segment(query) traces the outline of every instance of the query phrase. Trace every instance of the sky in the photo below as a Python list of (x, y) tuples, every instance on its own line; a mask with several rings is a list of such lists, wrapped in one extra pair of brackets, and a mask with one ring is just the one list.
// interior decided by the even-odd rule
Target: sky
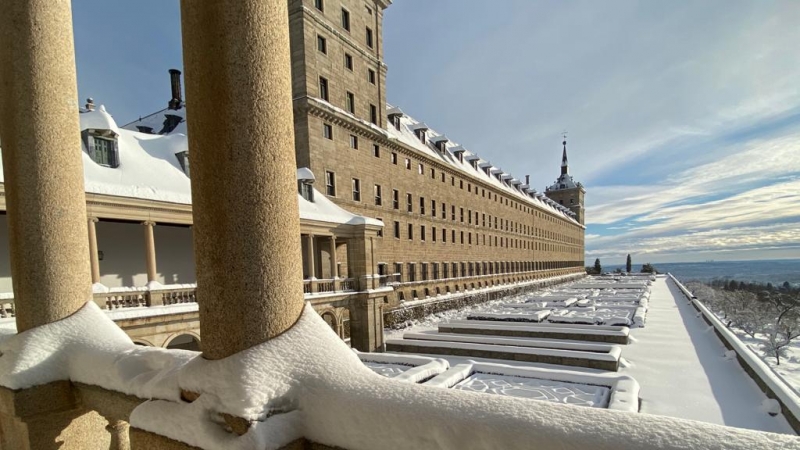
[[(519, 178), (528, 174), (539, 191), (554, 181), (560, 171), (562, 131), (567, 131), (570, 173), (586, 187), (586, 262), (599, 258), (606, 264), (624, 263), (626, 253), (643, 262), (800, 258), (800, 44), (800, 1), (705, 0), (701, 2), (680, 1), (510, 0), (480, 1), (446, 0), (396, 0), (384, 13), (384, 55), (388, 70), (388, 101)], [(81, 0), (73, 3), (80, 98), (92, 97), (110, 111), (121, 124), (165, 107), (170, 95), (168, 68), (181, 68), (181, 44), (178, 0), (147, 0), (136, 1)]]

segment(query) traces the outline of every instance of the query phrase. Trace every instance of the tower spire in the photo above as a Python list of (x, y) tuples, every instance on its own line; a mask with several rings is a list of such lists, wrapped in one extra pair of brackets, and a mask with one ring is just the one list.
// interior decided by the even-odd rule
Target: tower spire
[(561, 169), (561, 174), (564, 175), (568, 174), (568, 162), (567, 151), (566, 147), (567, 141), (566, 142), (567, 133), (565, 130), (562, 135), (563, 137), (563, 151)]

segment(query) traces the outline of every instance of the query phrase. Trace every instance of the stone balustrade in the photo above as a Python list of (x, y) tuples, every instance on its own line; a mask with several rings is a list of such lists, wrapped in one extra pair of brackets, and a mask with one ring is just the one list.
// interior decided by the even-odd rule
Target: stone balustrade
[(0, 300), (0, 318), (7, 318), (16, 316), (15, 306), (15, 302), (13, 298), (8, 299), (4, 299)]

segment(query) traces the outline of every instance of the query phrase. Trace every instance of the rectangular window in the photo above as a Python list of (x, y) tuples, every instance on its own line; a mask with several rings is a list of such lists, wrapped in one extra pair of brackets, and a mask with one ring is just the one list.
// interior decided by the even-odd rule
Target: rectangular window
[(370, 104), (370, 119), (371, 123), (376, 124), (378, 123), (378, 113), (376, 105)]
[(430, 169), (431, 178), (434, 179), (435, 179), (435, 169), (433, 168)]
[(443, 228), (442, 231), (442, 238), (441, 238), (443, 243), (446, 243), (447, 241), (447, 230)]
[(356, 201), (361, 201), (360, 183), (360, 179), (354, 178), (352, 180), (352, 190), (353, 200)]
[(408, 226), (408, 240), (413, 240), (413, 224), (409, 223)]
[(460, 208), (460, 222), (463, 223), (464, 223), (464, 209), (462, 208)]
[(393, 152), (391, 154), (391, 163), (395, 165), (397, 165), (398, 160), (397, 153)]
[(395, 189), (393, 189), (392, 195), (393, 209), (395, 209), (395, 210), (399, 209), (399, 191)]
[(468, 222), (471, 226), (472, 222), (472, 212), (470, 209), (468, 212)]
[(398, 221), (394, 221), (394, 237), (397, 239), (401, 238), (400, 237), (400, 222)]
[(326, 123), (324, 124), (323, 125), (323, 137), (327, 139), (332, 140), (333, 138), (333, 130), (332, 125)]
[(346, 108), (351, 114), (355, 114), (355, 101), (354, 94), (350, 92), (346, 92)]
[(418, 165), (418, 173), (419, 175), (423, 175), (424, 171), (424, 165), (420, 163)]
[(413, 212), (413, 206), (412, 195), (411, 193), (407, 193), (407, 212)]
[[(380, 228), (377, 232), (377, 236), (379, 237), (383, 237), (383, 228)], [(377, 220), (382, 221), (382, 218), (376, 218)]]
[(113, 139), (109, 139), (97, 136), (92, 136), (94, 143), (94, 153), (95, 157), (94, 159), (97, 164), (110, 167), (117, 167), (115, 155), (115, 142)]
[(350, 147), (353, 149), (358, 149), (358, 137), (354, 135), (350, 135)]
[(411, 168), (411, 162), (409, 158), (405, 158), (405, 165), (406, 169), (410, 170)]
[(322, 0), (315, 0), (315, 7), (320, 11), (324, 12), (324, 1)]
[(320, 77), (319, 80), (319, 95), (322, 100), (329, 101), (329, 96), (328, 81), (325, 77)]
[(420, 214), (423, 215), (425, 214), (425, 199), (424, 197), (420, 197)]
[(446, 212), (447, 210), (446, 205), (447, 204), (443, 203), (441, 205), (441, 212), (442, 210), (441, 218), (444, 220), (446, 220)]
[(431, 238), (432, 236), (432, 241), (435, 242), (437, 241), (437, 231), (436, 227), (432, 227), (432, 231)]
[(456, 232), (455, 230), (451, 230), (451, 241), (454, 245), (456, 242)]
[(464, 243), (464, 233), (462, 230), (460, 233), (460, 241), (463, 246)]
[(368, 69), (368, 80), (371, 84), (375, 85), (376, 83), (376, 73), (374, 70), (370, 69)]
[(341, 16), (341, 25), (345, 30), (350, 31), (350, 15), (349, 11), (343, 8), (342, 7)]
[(374, 44), (373, 39), (373, 34), (372, 30), (368, 27), (366, 29), (366, 44), (369, 48), (373, 48)]
[(317, 38), (317, 45), (318, 51), (324, 54), (327, 54), (327, 42), (325, 37), (318, 35)]
[(420, 237), (421, 241), (426, 241), (426, 228), (423, 224), (420, 228), (421, 234), (420, 232)]
[(436, 202), (435, 200), (431, 200), (431, 216), (436, 217)]
[(380, 158), (380, 149), (379, 145), (375, 144), (373, 144), (373, 156), (379, 158)]
[(456, 219), (456, 208), (453, 204), (453, 206), (451, 206), (451, 220), (455, 221)]
[(382, 190), (381, 186), (376, 184), (375, 186), (374, 184), (374, 189), (375, 205), (380, 206), (382, 205)]
[(328, 171), (326, 171), (325, 174), (326, 190), (326, 194), (330, 196), (336, 196), (335, 181), (335, 173)]
[(346, 68), (351, 71), (353, 70), (353, 59), (351, 54), (345, 53), (344, 56), (344, 62), (345, 68)]

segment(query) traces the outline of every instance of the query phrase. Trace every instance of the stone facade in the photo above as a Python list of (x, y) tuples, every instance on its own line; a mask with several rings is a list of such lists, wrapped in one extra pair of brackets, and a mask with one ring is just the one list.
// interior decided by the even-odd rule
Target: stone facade
[[(381, 34), (383, 9), (389, 5), (380, 1), (324, 0), (322, 10), (314, 0), (290, 0), (289, 5), (295, 123), (296, 158), (299, 166), (310, 167), (317, 179), (326, 184), (331, 174), (334, 182), (329, 196), (338, 205), (357, 214), (381, 219), (385, 223), (383, 235), (375, 241), (375, 260), (367, 270), (380, 275), (399, 274), (398, 295), (389, 303), (431, 296), (452, 290), (491, 285), (508, 279), (519, 281), (582, 272), (584, 265), (584, 228), (566, 216), (538, 206), (476, 176), (388, 136), (385, 93), (386, 66), (383, 62)], [(465, 277), (489, 276), (498, 274), (514, 274), (510, 276), (471, 280), (466, 284), (456, 282)], [(372, 48), (367, 43), (367, 28), (372, 29)], [(350, 30), (345, 29), (343, 14), (349, 17)], [(580, 191), (581, 221), (584, 195)]]

